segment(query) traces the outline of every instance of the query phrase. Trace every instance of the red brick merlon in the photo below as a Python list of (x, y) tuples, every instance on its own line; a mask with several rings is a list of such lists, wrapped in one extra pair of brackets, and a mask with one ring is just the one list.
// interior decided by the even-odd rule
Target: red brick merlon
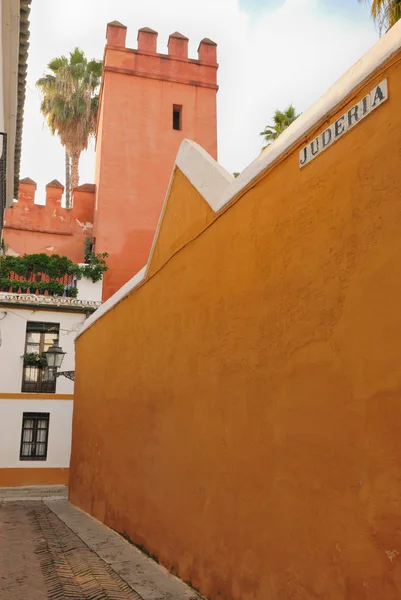
[(53, 187), (62, 188), (64, 191), (64, 185), (56, 179), (54, 179), (45, 186), (48, 187)]
[(158, 32), (148, 27), (144, 27), (139, 29), (137, 38), (138, 46), (138, 50), (142, 52), (157, 54), (157, 42)]
[(36, 190), (37, 186), (37, 183), (32, 179), (28, 177), (22, 179), (18, 182), (21, 184), (23, 184), (34, 185)]
[(118, 21), (117, 20), (107, 23), (107, 30), (106, 35), (107, 45), (110, 46), (125, 48), (126, 39), (127, 27)]
[(198, 56), (200, 61), (206, 63), (210, 63), (212, 64), (217, 62), (217, 44), (209, 38), (203, 38), (200, 43), (198, 50)]
[(178, 32), (175, 32), (169, 36), (168, 45), (168, 52), (169, 56), (187, 59), (188, 57), (188, 45), (190, 39)]

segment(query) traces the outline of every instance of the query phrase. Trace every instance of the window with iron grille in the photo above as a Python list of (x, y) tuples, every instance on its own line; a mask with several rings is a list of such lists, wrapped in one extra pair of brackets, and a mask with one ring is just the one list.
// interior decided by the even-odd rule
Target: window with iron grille
[[(25, 354), (30, 355), (35, 354), (39, 357), (51, 347), (54, 343), (58, 343), (59, 339), (59, 324), (55, 323), (27, 322)], [(22, 388), (22, 392), (29, 392), (54, 393), (56, 389), (56, 380), (54, 370), (41, 365), (39, 360), (38, 365), (24, 364), (23, 371)]]
[(49, 425), (49, 413), (34, 413), (24, 412), (23, 415), (20, 454), (20, 460), (46, 460), (47, 456)]

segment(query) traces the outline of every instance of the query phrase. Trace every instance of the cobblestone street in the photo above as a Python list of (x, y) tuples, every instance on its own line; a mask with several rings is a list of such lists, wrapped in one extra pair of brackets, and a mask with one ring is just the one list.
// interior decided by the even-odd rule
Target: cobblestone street
[(13, 493), (0, 490), (0, 600), (73, 600), (194, 600), (200, 598), (195, 592), (127, 542), (117, 534), (68, 503), (62, 489), (54, 491), (17, 490)]

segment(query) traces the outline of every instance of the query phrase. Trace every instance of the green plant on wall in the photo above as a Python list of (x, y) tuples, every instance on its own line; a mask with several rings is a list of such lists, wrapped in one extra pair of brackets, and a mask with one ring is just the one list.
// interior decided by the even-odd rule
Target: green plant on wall
[[(66, 295), (70, 297), (77, 297), (77, 291), (76, 287), (67, 287), (59, 281), (68, 276), (71, 280), (85, 277), (94, 282), (100, 281), (103, 275), (108, 269), (106, 261), (108, 253), (97, 254), (90, 252), (86, 259), (88, 264), (80, 265), (76, 264), (65, 256), (40, 254), (25, 255), (21, 257), (0, 256), (0, 291), (30, 293), (38, 292), (43, 295), (46, 291), (50, 295)], [(23, 279), (15, 279), (16, 275)]]
[(108, 253), (104, 253), (98, 254), (90, 253), (87, 258), (87, 262), (84, 266), (80, 267), (81, 271), (81, 275), (90, 279), (94, 282), (100, 281), (104, 273), (107, 269), (106, 259), (108, 258)]
[(39, 354), (37, 353), (25, 353), (23, 356), (24, 366), (34, 366), (42, 368), (47, 366), (47, 361), (46, 356), (44, 352), (43, 352)]
[(88, 263), (91, 255), (92, 254), (93, 246), (92, 238), (91, 238), (87, 236), (84, 241), (84, 257), (85, 263)]
[(1, 277), (0, 275), (0, 291), (8, 291), (10, 287), (10, 280), (6, 277)]
[(40, 254), (25, 255), (21, 257), (4, 256), (0, 258), (0, 279), (9, 278), (11, 273), (23, 277), (27, 280), (31, 279), (34, 274), (42, 274), (46, 275), (52, 280), (62, 278), (67, 275), (72, 275), (79, 279), (84, 276), (90, 279), (94, 282), (99, 281), (104, 273), (108, 269), (106, 261), (108, 254), (104, 253), (100, 254), (90, 253), (87, 259), (89, 263), (81, 266), (76, 264), (65, 256)]
[(78, 295), (78, 289), (75, 287), (71, 287), (66, 289), (66, 296), (68, 297), (72, 297), (76, 298)]

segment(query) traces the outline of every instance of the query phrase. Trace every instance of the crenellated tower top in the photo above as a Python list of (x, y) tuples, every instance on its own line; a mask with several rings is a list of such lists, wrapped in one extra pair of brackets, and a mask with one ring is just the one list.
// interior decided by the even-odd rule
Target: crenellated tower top
[(217, 88), (217, 44), (208, 38), (204, 38), (199, 45), (197, 59), (189, 58), (188, 53), (189, 39), (180, 32), (174, 32), (169, 36), (168, 45), (168, 53), (164, 54), (157, 51), (157, 44), (158, 32), (148, 27), (139, 29), (137, 39), (137, 49), (126, 48), (126, 41), (127, 27), (118, 21), (113, 21), (107, 24), (106, 38), (107, 42), (105, 51), (104, 64), (104, 70), (123, 70), (130, 74), (161, 79), (168, 79), (182, 83)]

